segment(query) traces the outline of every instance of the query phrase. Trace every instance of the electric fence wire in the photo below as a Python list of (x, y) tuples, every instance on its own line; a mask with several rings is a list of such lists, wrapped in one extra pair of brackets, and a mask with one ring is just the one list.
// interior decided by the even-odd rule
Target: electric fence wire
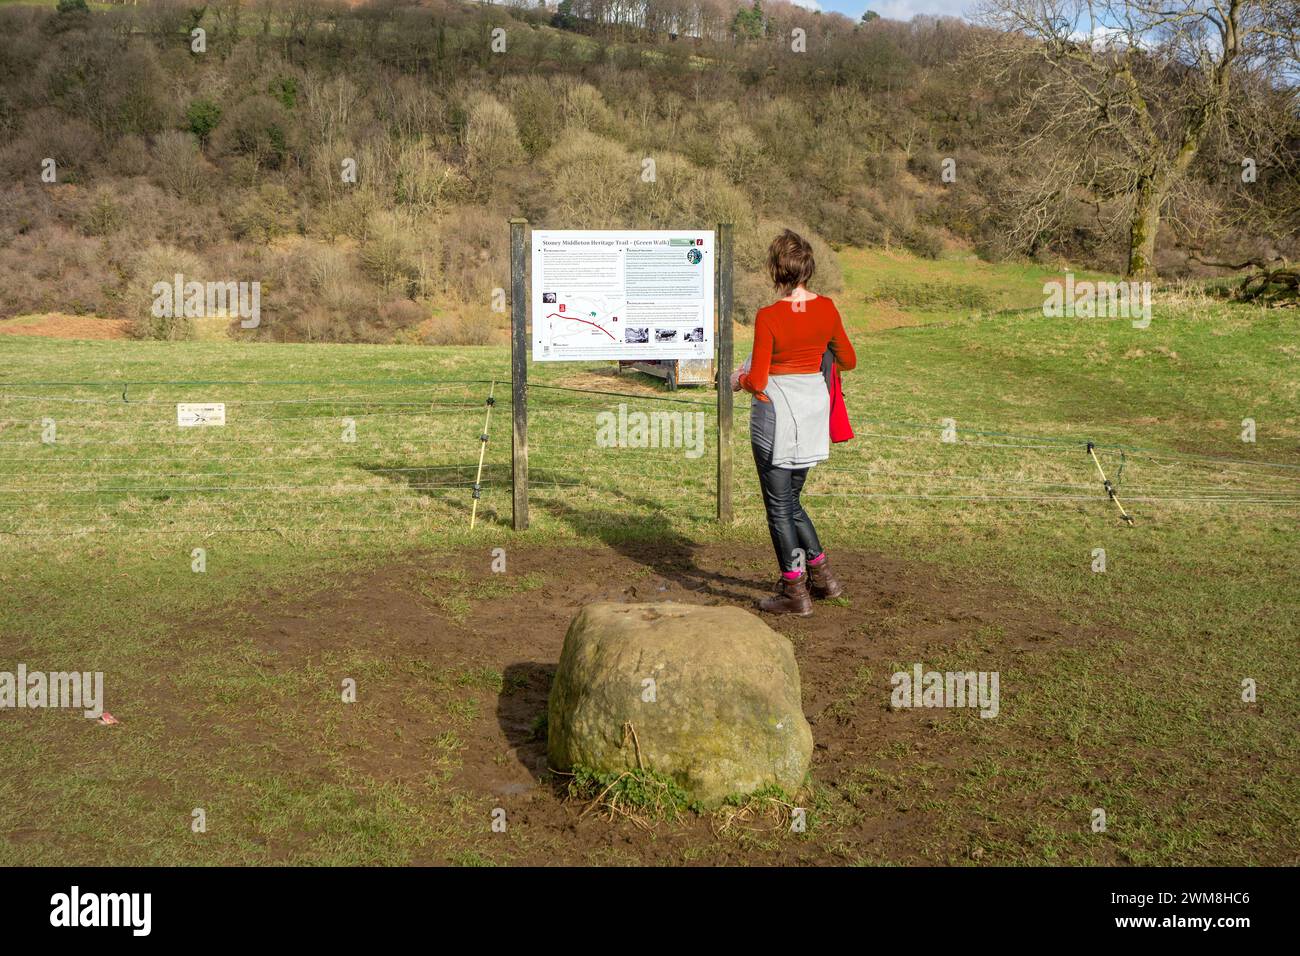
[[(481, 401), (469, 401), (471, 387), (492, 383), (491, 379), (435, 380), (369, 380), (335, 382), (273, 381), (20, 383), (26, 387), (108, 387), (121, 392), (116, 399), (95, 399), (0, 392), (0, 402), (62, 402), (132, 409), (176, 404), (155, 398), (129, 399), (130, 388), (222, 386), (267, 387), (399, 384), (408, 390), (460, 387), (466, 390), (466, 401), (395, 401), (365, 396), (341, 396), (329, 398), (233, 399), (223, 404), (234, 406), (297, 406), (313, 412), (320, 408), (359, 407), (403, 410), (279, 416), (237, 416), (227, 427), (273, 423), (339, 424), (346, 418), (430, 419), (425, 426), (439, 421), (440, 409), (482, 409)], [(1300, 471), (1298, 464), (1177, 453), (1098, 442), (1091, 447), (1120, 453), (1122, 462), (1141, 461), (1163, 471), (1164, 484), (1138, 484), (1125, 490), (1125, 500), (1156, 504), (1232, 504), (1300, 506), (1300, 484), (1286, 472)], [(1098, 501), (1098, 493), (972, 494), (948, 484), (1017, 485), (1062, 492), (1088, 492), (1096, 482), (1056, 481), (987, 473), (967, 474), (955, 471), (906, 471), (863, 461), (861, 447), (832, 457), (830, 464), (814, 470), (815, 479), (838, 482), (830, 491), (810, 486), (805, 495), (825, 499), (889, 499), (944, 502), (1018, 502), (1077, 504)], [(658, 467), (681, 452), (662, 454), (662, 449), (623, 449), (632, 468), (611, 467), (609, 450), (590, 443), (543, 436), (536, 427), (535, 475), (529, 484), (540, 490), (592, 490), (596, 479), (604, 485), (628, 479), (644, 482), (668, 481), (676, 491), (709, 482), (711, 476)], [(0, 486), (0, 494), (31, 495), (38, 491), (73, 497), (310, 491), (330, 495), (392, 491), (443, 499), (433, 491), (471, 489), (473, 482), (434, 480), (345, 485), (324, 475), (314, 484), (194, 484), (186, 486), (110, 485), (93, 488), (47, 485), (40, 489)], [(862, 419), (862, 423), (895, 431), (858, 431), (860, 439), (941, 444), (955, 450), (999, 449), (989, 454), (1059, 452), (1089, 444), (1081, 438), (1014, 434), (1000, 431), (962, 428), (960, 438), (937, 441), (938, 425)], [(218, 465), (238, 461), (268, 461), (267, 455), (207, 455), (200, 461), (177, 462), (178, 451), (165, 454), (39, 460), (25, 457), (0, 457), (0, 461), (33, 465), (115, 462), (159, 463), (159, 473), (97, 474), (82, 468), (35, 472), (41, 477), (62, 475), (134, 482), (164, 479), (202, 482), (217, 478), (280, 477), (267, 471), (181, 471), (179, 465)], [(256, 436), (165, 441), (136, 435), (134, 441), (57, 441), (54, 446), (161, 447), (207, 452), (214, 446), (321, 445), (313, 436), (290, 438)], [(652, 400), (714, 409), (713, 403), (679, 397), (531, 383), (529, 388), (600, 397), (607, 406), (615, 399)], [(535, 411), (535, 421), (566, 426), (593, 415), (592, 406), (576, 399)], [(357, 465), (374, 475), (405, 474), (432, 477), (433, 472), (454, 471), (456, 478), (474, 465), (466, 463), (413, 466)], [(306, 461), (337, 463), (367, 459), (385, 451), (372, 443), (369, 453), (295, 456), (290, 453), (270, 459), (275, 466), (292, 467)], [(543, 478), (551, 449), (560, 456), (560, 464), (599, 463), (599, 467), (583, 471), (583, 481), (562, 482)], [(174, 428), (170, 422), (101, 419), (60, 424), (70, 429), (104, 427)], [(415, 448), (467, 447), (466, 440), (413, 438), (400, 441)], [(1178, 468), (1201, 471), (1200, 479), (1218, 483), (1212, 486), (1177, 483)], [(37, 426), (31, 419), (4, 418), (0, 425)], [(313, 506), (344, 505), (325, 497), (313, 500)], [(895, 490), (879, 490), (880, 481), (895, 480)], [(490, 473), (509, 463), (485, 461)], [(0, 445), (31, 446), (29, 441), (0, 441)], [(898, 488), (919, 483), (929, 486), (910, 491)], [(37, 535), (65, 532), (5, 532)], [(123, 532), (143, 533), (145, 529), (121, 528)], [(903, 434), (897, 429), (919, 431), (924, 434)], [(275, 424), (281, 433), (292, 425)], [(21, 474), (0, 469), (0, 476)], [(593, 489), (606, 494), (616, 487)], [(174, 529), (152, 529), (162, 534)]]
[[(0, 389), (0, 409), (13, 417), (27, 403), (65, 402), (96, 411), (92, 418), (54, 417), (59, 434), (56, 442), (0, 441), (3, 445), (36, 447), (53, 455), (2, 456), (0, 462), (24, 467), (0, 467), (0, 496), (22, 496), (28, 525), (0, 528), (5, 536), (34, 537), (105, 533), (242, 533), (248, 531), (323, 533), (330, 529), (320, 516), (336, 510), (354, 520), (332, 526), (339, 533), (385, 531), (400, 534), (415, 526), (429, 532), (445, 525), (441, 512), (430, 514), (428, 504), (466, 505), (474, 482), (466, 479), (472, 463), (387, 464), (424, 452), (474, 447), (479, 429), (447, 427), (456, 410), (482, 408), (477, 379), (431, 382), (403, 379), (402, 387), (457, 387), (465, 393), (464, 400), (397, 401), (376, 395), (262, 399), (237, 398), (221, 403), (234, 409), (273, 406), (296, 407), (301, 415), (235, 414), (225, 423), (226, 437), (214, 437), (206, 428), (183, 440), (155, 438), (150, 429), (180, 427), (172, 422), (156, 420), (158, 408), (177, 404), (151, 397), (129, 400), (129, 391), (150, 383), (106, 383), (120, 394), (111, 399), (32, 394), (33, 387), (17, 394)], [(134, 508), (205, 502), (187, 510), (183, 528), (145, 528), (135, 525), (133, 513), (79, 508), (78, 500)], [(376, 421), (387, 441), (345, 441), (338, 455), (319, 454), (332, 439), (313, 434), (284, 437), (323, 424), (338, 427), (347, 419)], [(57, 455), (71, 445), (146, 450), (141, 455)], [(482, 487), (495, 488), (504, 463), (486, 459)], [(44, 522), (49, 512), (42, 499), (61, 501), (60, 521), (34, 530), (30, 522)], [(35, 419), (0, 418), (0, 434), (15, 432), (11, 425), (42, 426), (39, 413)], [(124, 429), (115, 440), (84, 439), (81, 434), (101, 428)], [(280, 385), (284, 383), (214, 383), (184, 382), (153, 383), (190, 389), (205, 384)], [(229, 463), (258, 461), (267, 466), (261, 470), (231, 469)], [(376, 481), (357, 483), (354, 469), (374, 474)], [(228, 520), (204, 527), (214, 508)], [(243, 447), (263, 454), (220, 454)], [(41, 482), (30, 486), (12, 483), (28, 476)], [(266, 504), (247, 507), (248, 499), (265, 496)], [(229, 502), (215, 502), (213, 496), (232, 496)], [(462, 438), (445, 437), (449, 431), (461, 431)], [(273, 429), (273, 434), (256, 434), (258, 428)], [(303, 462), (324, 463), (303, 470)], [(495, 517), (497, 510), (489, 505), (484, 512)], [(371, 385), (374, 380), (356, 380), (353, 384)], [(309, 383), (331, 388), (340, 383)], [(340, 465), (353, 473), (341, 476)]]

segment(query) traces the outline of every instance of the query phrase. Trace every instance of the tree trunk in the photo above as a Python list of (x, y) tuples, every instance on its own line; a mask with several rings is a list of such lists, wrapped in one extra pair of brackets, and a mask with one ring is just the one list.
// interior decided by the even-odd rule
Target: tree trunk
[(1152, 279), (1156, 277), (1155, 258), (1155, 246), (1160, 223), (1161, 212), (1166, 190), (1158, 174), (1144, 173), (1139, 180), (1130, 227), (1130, 245), (1126, 277)]

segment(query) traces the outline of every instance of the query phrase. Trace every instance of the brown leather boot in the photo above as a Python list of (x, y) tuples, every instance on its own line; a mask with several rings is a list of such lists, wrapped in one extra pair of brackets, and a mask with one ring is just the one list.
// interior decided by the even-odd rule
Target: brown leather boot
[(816, 565), (808, 565), (809, 588), (813, 597), (820, 599), (827, 599), (840, 596), (843, 592), (843, 588), (829, 568), (829, 558), (824, 558)]
[(759, 601), (758, 606), (763, 611), (774, 614), (793, 614), (799, 616), (810, 616), (813, 612), (812, 602), (807, 588), (808, 574), (803, 574), (797, 579), (792, 580), (782, 577), (773, 596)]

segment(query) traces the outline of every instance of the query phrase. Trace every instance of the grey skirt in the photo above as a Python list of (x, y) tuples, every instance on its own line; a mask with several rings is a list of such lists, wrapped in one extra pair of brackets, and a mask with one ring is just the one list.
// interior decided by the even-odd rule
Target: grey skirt
[(829, 458), (829, 398), (820, 375), (774, 376), (769, 379), (767, 394), (771, 401), (751, 401), (751, 441), (755, 449), (756, 461), (760, 464), (792, 470), (804, 470)]
[[(762, 466), (770, 466), (772, 462), (776, 428), (776, 418), (773, 402), (759, 400), (757, 396), (752, 396), (750, 423), (752, 449), (756, 463)], [(828, 350), (824, 353), (820, 371), (825, 381), (829, 393), (833, 360), (833, 355)]]

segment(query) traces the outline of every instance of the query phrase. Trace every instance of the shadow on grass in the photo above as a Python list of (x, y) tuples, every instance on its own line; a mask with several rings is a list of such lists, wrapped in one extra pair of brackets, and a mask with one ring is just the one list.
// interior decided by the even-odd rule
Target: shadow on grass
[[(358, 469), (399, 485), (405, 485), (414, 495), (435, 500), (468, 513), (473, 502), (473, 487), (477, 471), (477, 461), (471, 463), (422, 467), (402, 465), (356, 465)], [(507, 527), (511, 525), (511, 467), (509, 463), (485, 463), (480, 481), (482, 488), (477, 520)], [(573, 483), (573, 475), (550, 469), (531, 468), (530, 481), (539, 486)]]
[(755, 587), (761, 587), (763, 582), (737, 577), (715, 569), (701, 567), (698, 558), (700, 544), (672, 528), (667, 518), (653, 512), (660, 504), (616, 491), (610, 491), (611, 496), (625, 501), (636, 510), (613, 507), (599, 509), (579, 507), (567, 502), (552, 500), (541, 503), (543, 509), (581, 534), (594, 536), (622, 555), (645, 566), (654, 573), (689, 590), (745, 606), (753, 603)]
[[(358, 469), (400, 485), (405, 485), (418, 495), (429, 497), (444, 497), (451, 492), (463, 492), (466, 497), (470, 495), (477, 471), (477, 461), (459, 464), (422, 466), (396, 465), (356, 465)], [(508, 489), (510, 485), (510, 465), (484, 463), (481, 481), (485, 487), (500, 485)]]

